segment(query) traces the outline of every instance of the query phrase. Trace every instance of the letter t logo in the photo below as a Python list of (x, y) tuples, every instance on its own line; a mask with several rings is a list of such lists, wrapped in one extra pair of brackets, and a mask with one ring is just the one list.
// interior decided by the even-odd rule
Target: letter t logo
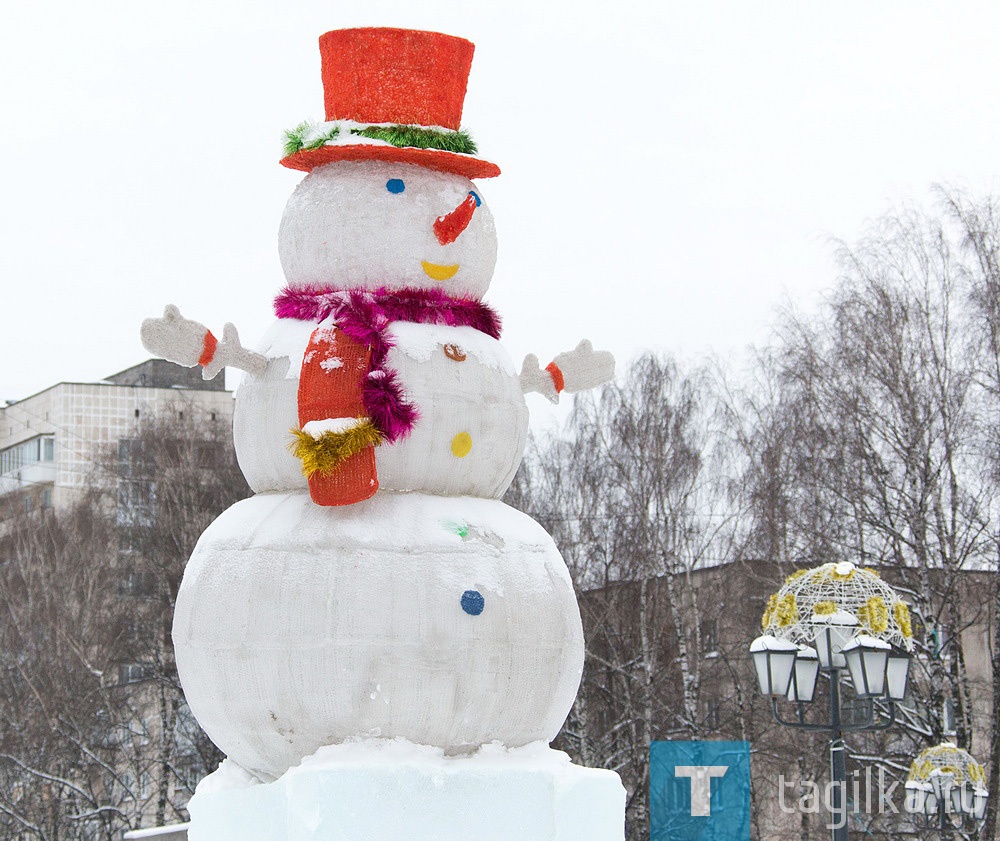
[(728, 770), (729, 766), (719, 765), (709, 766), (679, 765), (674, 768), (675, 777), (685, 777), (691, 779), (691, 816), (711, 816), (710, 800), (711, 792), (711, 778), (722, 778)]

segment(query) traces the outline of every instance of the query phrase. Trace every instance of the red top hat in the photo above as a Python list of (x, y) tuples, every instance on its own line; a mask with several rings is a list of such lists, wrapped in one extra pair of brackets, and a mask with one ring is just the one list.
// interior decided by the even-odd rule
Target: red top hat
[(327, 123), (315, 127), (306, 123), (287, 133), (286, 157), (280, 162), (287, 167), (308, 171), (317, 166), (334, 161), (382, 160), (412, 163), (473, 178), (494, 177), (500, 173), (498, 166), (475, 156), (476, 146), (467, 133), (459, 129), (474, 45), (467, 40), (439, 33), (389, 28), (360, 28), (330, 31), (319, 38)]

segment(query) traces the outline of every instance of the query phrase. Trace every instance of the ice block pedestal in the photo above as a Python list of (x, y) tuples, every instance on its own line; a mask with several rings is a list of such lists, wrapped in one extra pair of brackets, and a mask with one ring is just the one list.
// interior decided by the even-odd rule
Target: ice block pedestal
[(188, 841), (399, 841), (585, 841), (623, 841), (625, 792), (617, 773), (572, 765), (567, 756), (541, 742), (514, 749), (490, 744), (467, 756), (445, 756), (442, 750), (398, 740), (366, 740), (322, 748), (272, 783), (260, 783), (229, 760), (200, 784), (189, 805), (191, 820)]

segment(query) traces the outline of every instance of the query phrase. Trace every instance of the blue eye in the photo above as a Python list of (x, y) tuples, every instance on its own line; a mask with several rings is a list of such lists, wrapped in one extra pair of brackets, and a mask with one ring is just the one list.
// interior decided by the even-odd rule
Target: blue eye
[(476, 207), (479, 207), (481, 205), (482, 201), (476, 192), (470, 190), (469, 194), (474, 198), (476, 203)]
[(406, 187), (402, 179), (394, 178), (388, 180), (386, 183), (386, 188), (390, 193), (397, 194), (402, 193)]

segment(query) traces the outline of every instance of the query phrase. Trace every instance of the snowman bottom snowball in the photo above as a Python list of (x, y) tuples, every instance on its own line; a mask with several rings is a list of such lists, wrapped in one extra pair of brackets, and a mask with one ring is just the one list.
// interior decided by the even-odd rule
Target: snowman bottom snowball
[(359, 738), (401, 738), (461, 754), (495, 741), (510, 747), (554, 739), (573, 703), (582, 672), (584, 647), (581, 622), (569, 573), (551, 538), (532, 519), (496, 500), (383, 492), (360, 504), (339, 508), (315, 506), (305, 492), (260, 494), (228, 508), (203, 534), (187, 567), (177, 600), (173, 632), (179, 674), (191, 709), (209, 736), (229, 757), (264, 780), (274, 779), (322, 746)]

